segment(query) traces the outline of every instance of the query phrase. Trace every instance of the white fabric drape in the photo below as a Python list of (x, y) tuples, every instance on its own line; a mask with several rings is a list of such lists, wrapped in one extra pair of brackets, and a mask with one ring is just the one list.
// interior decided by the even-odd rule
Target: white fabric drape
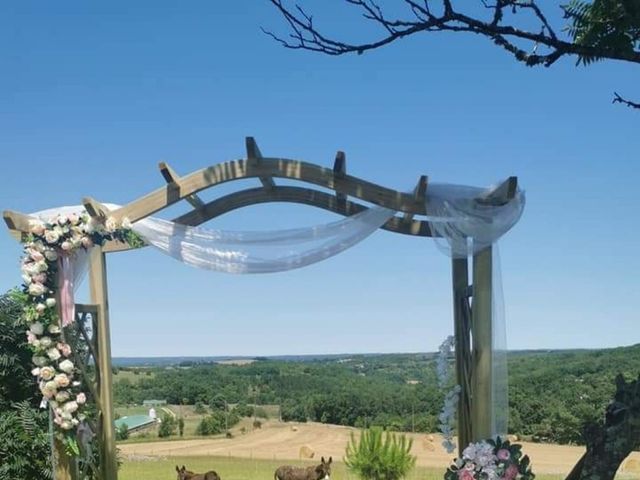
[[(303, 267), (331, 257), (361, 242), (394, 216), (395, 211), (381, 207), (374, 207), (342, 220), (314, 227), (260, 232), (234, 232), (180, 225), (169, 221), (151, 217), (135, 222), (132, 228), (150, 245), (182, 262), (195, 267), (233, 274), (268, 273), (285, 271)], [(426, 197), (427, 217), (439, 248), (451, 258), (467, 258), (487, 247), (493, 246), (493, 293), (492, 303), (493, 337), (493, 373), (492, 378), (493, 412), (492, 422), (494, 434), (506, 434), (508, 418), (506, 339), (502, 290), (497, 240), (519, 220), (525, 205), (524, 192), (518, 190), (512, 200), (501, 206), (488, 205), (477, 201), (489, 190), (475, 187), (435, 183), (428, 186)], [(74, 255), (74, 284), (76, 289), (87, 270), (88, 255), (79, 249)], [(51, 209), (31, 214), (42, 220), (48, 220), (60, 214), (83, 213), (83, 206), (74, 206)], [(107, 208), (118, 209), (117, 205), (109, 204)]]

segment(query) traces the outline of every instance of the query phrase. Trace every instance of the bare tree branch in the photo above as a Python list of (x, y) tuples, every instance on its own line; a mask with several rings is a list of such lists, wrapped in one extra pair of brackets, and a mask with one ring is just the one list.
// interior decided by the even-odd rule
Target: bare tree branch
[(640, 109), (640, 103), (635, 103), (637, 102), (630, 101), (622, 97), (616, 92), (614, 92), (614, 98), (612, 102), (613, 103), (620, 103), (628, 106), (635, 109)]
[[(397, 0), (407, 6), (407, 18), (392, 18), (385, 14), (377, 0), (343, 0), (348, 4), (360, 9), (363, 18), (381, 28), (382, 34), (370, 41), (355, 43), (332, 38), (316, 27), (311, 17), (297, 4), (286, 6), (283, 0), (269, 0), (280, 12), (290, 26), (290, 34), (285, 38), (263, 28), (264, 32), (286, 48), (308, 50), (335, 56), (351, 53), (359, 54), (385, 46), (403, 38), (422, 32), (465, 32), (483, 36), (512, 55), (517, 60), (529, 66), (550, 66), (564, 56), (576, 56), (584, 63), (597, 59), (617, 60), (640, 64), (640, 51), (634, 42), (635, 48), (615, 48), (601, 43), (594, 45), (560, 38), (536, 0), (480, 0), (485, 8), (493, 11), (487, 20), (470, 16), (457, 10), (452, 0)], [(528, 20), (534, 19), (534, 26), (524, 22), (526, 28), (517, 24), (515, 15), (508, 15), (509, 22), (504, 21), (507, 12), (528, 14)], [(613, 103), (621, 103), (638, 109), (637, 103), (629, 101), (616, 94)], [(565, 19), (575, 16), (566, 6), (559, 6)]]

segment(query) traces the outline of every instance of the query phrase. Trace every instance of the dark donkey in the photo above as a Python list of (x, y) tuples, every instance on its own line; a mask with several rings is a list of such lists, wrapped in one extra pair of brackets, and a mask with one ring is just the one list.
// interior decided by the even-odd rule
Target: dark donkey
[(332, 458), (330, 456), (327, 462), (322, 456), (320, 465), (307, 467), (281, 466), (274, 472), (274, 480), (330, 480)]
[(186, 470), (186, 468), (183, 464), (182, 469), (176, 466), (176, 470), (178, 475), (176, 480), (220, 480), (219, 475), (214, 471), (210, 471), (203, 474), (197, 474), (191, 471)]

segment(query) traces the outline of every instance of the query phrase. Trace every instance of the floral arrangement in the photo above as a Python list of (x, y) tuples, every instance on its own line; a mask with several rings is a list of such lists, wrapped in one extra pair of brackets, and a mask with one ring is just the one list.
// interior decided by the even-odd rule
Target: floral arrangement
[(462, 457), (455, 460), (454, 464), (449, 467), (444, 476), (444, 480), (533, 480), (535, 476), (530, 467), (530, 461), (527, 455), (522, 455), (520, 444), (512, 444), (508, 441), (502, 441), (500, 437), (496, 438), (470, 444), (463, 450)]
[[(445, 395), (443, 408), (438, 418), (440, 423), (439, 428), (443, 435), (443, 439), (442, 444), (449, 454), (455, 450), (455, 443), (453, 442), (455, 419), (457, 410), (457, 406), (461, 389), (459, 385), (454, 385)], [(442, 390), (447, 384), (450, 377), (449, 358), (455, 346), (455, 336), (448, 336), (439, 347), (439, 351), (436, 360), (436, 371), (439, 385)]]
[(66, 281), (60, 273), (70, 262), (79, 249), (88, 250), (95, 245), (102, 245), (110, 239), (137, 245), (141, 240), (131, 230), (131, 223), (125, 218), (119, 225), (112, 217), (102, 223), (84, 214), (60, 215), (48, 221), (33, 221), (30, 226), (30, 232), (23, 241), (24, 251), (21, 268), (25, 298), (24, 317), (27, 327), (27, 339), (34, 353), (32, 360), (35, 366), (31, 373), (36, 377), (43, 399), (43, 407), (48, 403), (53, 413), (53, 422), (66, 438), (72, 438), (75, 429), (85, 417), (83, 411), (87, 398), (77, 374), (78, 370), (72, 359), (72, 347), (65, 340), (65, 329), (74, 319), (60, 319), (60, 283)]

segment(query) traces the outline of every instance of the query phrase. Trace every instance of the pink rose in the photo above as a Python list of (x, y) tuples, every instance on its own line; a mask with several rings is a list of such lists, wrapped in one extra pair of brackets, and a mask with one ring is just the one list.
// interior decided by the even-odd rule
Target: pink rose
[(44, 256), (41, 252), (32, 249), (29, 252), (30, 257), (36, 262), (38, 262), (44, 260), (45, 257)]
[(512, 464), (507, 467), (507, 468), (504, 475), (505, 480), (511, 480), (515, 479), (518, 474), (518, 469), (516, 465)]
[(68, 241), (64, 241), (61, 245), (62, 250), (67, 251), (71, 250), (73, 247), (72, 243)]
[(465, 468), (464, 469), (458, 470), (458, 479), (461, 480), (475, 480), (472, 471)]
[(31, 227), (31, 232), (36, 235), (41, 236), (42, 236), (45, 230), (45, 228), (43, 224), (38, 222), (34, 223)]
[(86, 236), (84, 237), (83, 237), (81, 241), (84, 248), (91, 248), (93, 245), (93, 241), (90, 237)]
[(38, 274), (32, 277), (32, 282), (42, 283), (42, 284), (46, 282), (47, 278), (45, 273), (38, 273)]
[(71, 353), (71, 346), (67, 344), (61, 342), (57, 344), (57, 349), (66, 357), (68, 357)]
[(507, 460), (510, 458), (510, 454), (509, 450), (505, 449), (499, 449), (497, 453), (497, 458), (500, 460)]
[(84, 404), (86, 402), (86, 398), (85, 394), (81, 392), (76, 397), (76, 403), (80, 405)]
[(27, 341), (29, 344), (33, 344), (37, 339), (36, 335), (32, 332), (31, 331), (27, 331)]

